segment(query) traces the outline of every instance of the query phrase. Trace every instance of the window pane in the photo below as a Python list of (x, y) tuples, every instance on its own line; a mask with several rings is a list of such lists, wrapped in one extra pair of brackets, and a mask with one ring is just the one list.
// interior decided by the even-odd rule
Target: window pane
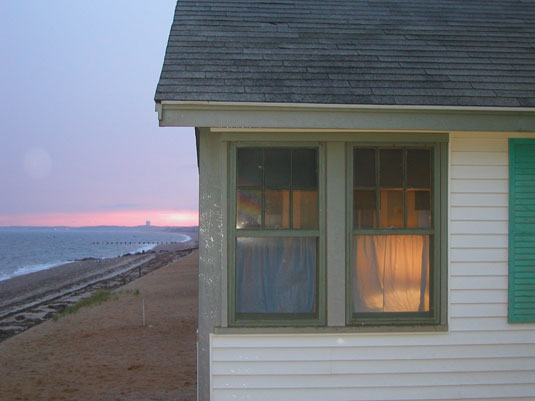
[(375, 149), (354, 149), (354, 161), (353, 165), (354, 171), (354, 186), (367, 186), (371, 187), (376, 186), (376, 160), (375, 162), (376, 153)]
[(380, 190), (380, 227), (385, 228), (403, 228), (404, 223), (403, 220), (403, 190)]
[(424, 149), (409, 149), (407, 152), (407, 185), (414, 187), (431, 187), (431, 172), (430, 159), (431, 157), (430, 150)]
[(317, 263), (317, 238), (238, 238), (236, 252), (236, 313), (315, 313), (317, 309), (316, 291)]
[(431, 209), (430, 190), (407, 190), (407, 228), (431, 228)]
[(289, 190), (265, 190), (265, 227), (270, 228), (289, 228), (290, 213)]
[(290, 160), (291, 151), (287, 149), (266, 149), (264, 153), (265, 163), (265, 187), (287, 188), (289, 187), (290, 179)]
[(261, 225), (261, 209), (262, 201), (261, 196), (262, 192), (259, 190), (237, 190), (237, 219), (236, 226), (239, 230), (241, 228), (260, 227)]
[(293, 228), (298, 229), (316, 229), (318, 226), (318, 190), (295, 190), (292, 192), (293, 200), (293, 218), (292, 220)]
[(353, 237), (353, 265), (352, 294), (353, 312), (420, 312), (429, 311), (429, 236), (425, 235), (359, 235)]
[(303, 149), (299, 150), (294, 150), (292, 160), (292, 188), (317, 188), (318, 184), (317, 161), (317, 151), (314, 149)]
[(379, 151), (380, 155), (380, 186), (397, 187), (401, 187), (403, 184), (403, 157), (401, 149), (383, 149)]
[(237, 186), (262, 186), (262, 151), (258, 149), (244, 148), (239, 148), (237, 151)]
[(354, 221), (353, 228), (372, 228), (376, 227), (376, 190), (354, 190)]

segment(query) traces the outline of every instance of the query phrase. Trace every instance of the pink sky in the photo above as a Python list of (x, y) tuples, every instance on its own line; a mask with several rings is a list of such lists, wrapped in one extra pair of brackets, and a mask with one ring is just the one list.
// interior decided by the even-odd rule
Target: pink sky
[(33, 226), (144, 225), (148, 219), (154, 225), (190, 226), (198, 224), (198, 171), (194, 130), (190, 127), (159, 127), (155, 110), (154, 95), (161, 70), (176, 0), (142, 1), (120, 0), (108, 1), (97, 0), (90, 2), (60, 1), (45, 2), (0, 1), (2, 52), (7, 55), (0, 64), (2, 75), (0, 126), (0, 226), (17, 225)]
[(128, 226), (132, 226), (145, 225), (145, 221), (150, 221), (152, 226), (197, 226), (199, 217), (197, 211), (185, 210), (129, 210), (127, 211), (89, 212), (77, 213), (43, 213), (21, 214), (0, 215), (0, 226), (70, 226), (74, 227), (81, 226), (113, 225)]

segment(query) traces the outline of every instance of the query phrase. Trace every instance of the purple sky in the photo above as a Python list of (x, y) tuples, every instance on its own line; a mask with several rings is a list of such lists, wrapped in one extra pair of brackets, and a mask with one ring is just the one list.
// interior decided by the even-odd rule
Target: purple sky
[(89, 2), (66, 0), (0, 1), (0, 49), (2, 56), (0, 67), (0, 136), (0, 225), (29, 224), (40, 225), (56, 216), (59, 224), (66, 224), (59, 216), (70, 216), (71, 225), (88, 225), (87, 215), (113, 216), (113, 212), (138, 214), (143, 221), (144, 211), (196, 212), (198, 203), (198, 178), (193, 128), (159, 128), (153, 98), (160, 72), (176, 0), (143, 1), (139, 0), (96, 0)]

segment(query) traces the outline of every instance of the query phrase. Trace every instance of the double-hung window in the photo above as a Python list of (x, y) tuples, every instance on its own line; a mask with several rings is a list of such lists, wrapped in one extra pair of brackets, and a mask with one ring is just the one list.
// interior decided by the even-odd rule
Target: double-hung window
[[(328, 321), (338, 325), (345, 323), (349, 330), (358, 330), (358, 326), (417, 326), (440, 329), (446, 326), (447, 282), (446, 265), (447, 243), (447, 137), (411, 135), (411, 140), (429, 139), (433, 142), (415, 142), (391, 143), (374, 135), (358, 135), (365, 142), (355, 143), (347, 142), (333, 153), (330, 144), (295, 142), (270, 143), (256, 142), (234, 142), (229, 145), (228, 272), (228, 325), (232, 327), (275, 326), (326, 326)], [(326, 225), (331, 233), (348, 241), (335, 243), (331, 240), (327, 250)], [(325, 194), (327, 180), (337, 190), (332, 193)], [(338, 218), (327, 222), (325, 209)], [(324, 155), (324, 148), (330, 151), (328, 160)], [(346, 257), (337, 258), (332, 256), (335, 252)], [(326, 265), (327, 253), (332, 264)], [(346, 164), (345, 175), (340, 167)]]
[(302, 145), (266, 146), (251, 144), (233, 144), (230, 149), (231, 162), (230, 175), (231, 200), (229, 232), (230, 250), (229, 289), (229, 324), (236, 326), (272, 326), (319, 325), (324, 321), (324, 307), (323, 271), (322, 204), (322, 178), (321, 169), (322, 159), (319, 145)]
[(422, 324), (438, 324), (441, 320), (440, 312), (441, 280), (440, 270), (441, 248), (441, 183), (444, 184), (444, 170), (445, 152), (441, 152), (441, 144), (403, 144), (389, 145), (380, 144), (354, 144), (349, 146), (348, 159), (348, 216), (348, 254), (346, 318), (349, 325)]

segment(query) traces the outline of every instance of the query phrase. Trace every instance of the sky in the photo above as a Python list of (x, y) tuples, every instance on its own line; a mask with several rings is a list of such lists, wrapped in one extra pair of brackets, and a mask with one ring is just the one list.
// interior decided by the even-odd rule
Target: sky
[(0, 1), (0, 222), (0, 226), (21, 225), (65, 225), (74, 226), (97, 225), (144, 225), (147, 219), (154, 225), (198, 225), (198, 176), (194, 133), (193, 128), (160, 128), (154, 108), (154, 95), (162, 64), (176, 0), (99, 0), (85, 1), (59, 0)]

